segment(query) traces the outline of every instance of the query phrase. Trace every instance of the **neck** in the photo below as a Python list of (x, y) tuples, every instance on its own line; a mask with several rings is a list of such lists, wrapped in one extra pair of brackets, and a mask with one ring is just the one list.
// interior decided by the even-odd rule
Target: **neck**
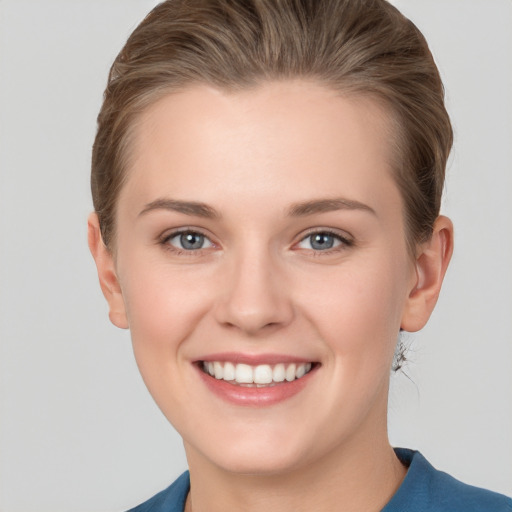
[(344, 446), (340, 446), (318, 461), (299, 467), (283, 474), (240, 474), (226, 471), (208, 462), (190, 447), (187, 448), (191, 479), (191, 491), (187, 500), (187, 512), (218, 512), (226, 510), (243, 510), (247, 512), (253, 512), (267, 509), (276, 512), (300, 512), (314, 510), (320, 512), (342, 511), (346, 510), (366, 512), (380, 511), (395, 493), (406, 474), (406, 470), (398, 460), (388, 442), (386, 437), (385, 442), (372, 442), (361, 445), (352, 441)]

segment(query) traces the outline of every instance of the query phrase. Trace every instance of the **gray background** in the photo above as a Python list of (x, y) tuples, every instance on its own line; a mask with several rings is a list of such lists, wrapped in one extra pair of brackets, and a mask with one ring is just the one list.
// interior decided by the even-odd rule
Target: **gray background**
[[(126, 510), (169, 484), (186, 466), (180, 440), (150, 399), (134, 364), (128, 333), (111, 327), (86, 243), (86, 217), (91, 208), (88, 185), (89, 161), (97, 114), (110, 63), (128, 35), (155, 0), (0, 0), (0, 493), (1, 512), (90, 512)], [(411, 338), (411, 362), (407, 370), (411, 380), (402, 375), (394, 378), (390, 403), (390, 431), (393, 444), (421, 449), (435, 465), (470, 483), (512, 494), (512, 174), (511, 170), (512, 124), (512, 1), (506, 0), (403, 0), (397, 3), (427, 35), (443, 76), (456, 135), (455, 148), (450, 162), (444, 210), (456, 223), (456, 251), (437, 310), (427, 328)]]

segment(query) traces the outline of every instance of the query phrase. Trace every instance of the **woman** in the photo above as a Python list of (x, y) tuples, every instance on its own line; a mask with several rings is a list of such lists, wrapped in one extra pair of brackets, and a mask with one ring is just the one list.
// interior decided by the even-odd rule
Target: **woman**
[(416, 27), (385, 1), (176, 0), (158, 5), (133, 33), (112, 67), (93, 152), (92, 186), (95, 211), (89, 219), (89, 242), (114, 325), (130, 329), (138, 367), (156, 403), (182, 436), (190, 469), (172, 486), (134, 510), (214, 511), (219, 510), (420, 510), (512, 510), (512, 502), (506, 497), (465, 485), (436, 470), (418, 452), (392, 449), (387, 436), (387, 403), (390, 367), (399, 366), (403, 351), (398, 341), (400, 331), (417, 331), (425, 325), (435, 305), (454, 245), (451, 220), (439, 215), (446, 162), (453, 141), (450, 122), (444, 106), (442, 83), (426, 43)]

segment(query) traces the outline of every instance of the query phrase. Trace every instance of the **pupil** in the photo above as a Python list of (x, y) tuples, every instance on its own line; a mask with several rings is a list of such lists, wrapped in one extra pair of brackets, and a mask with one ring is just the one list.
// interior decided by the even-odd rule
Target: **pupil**
[(204, 240), (204, 236), (196, 233), (185, 233), (180, 236), (180, 242), (183, 248), (190, 250), (196, 249), (200, 249), (202, 247)]
[(318, 233), (311, 236), (310, 240), (312, 248), (319, 250), (324, 250), (332, 248), (334, 243), (334, 240), (333, 236), (325, 233)]

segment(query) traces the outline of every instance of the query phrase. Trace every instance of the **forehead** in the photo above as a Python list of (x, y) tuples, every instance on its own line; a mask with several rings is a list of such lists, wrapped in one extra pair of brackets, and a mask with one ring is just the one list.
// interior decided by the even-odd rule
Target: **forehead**
[(301, 81), (284, 81), (267, 83), (245, 91), (227, 92), (204, 85), (198, 85), (167, 95), (156, 102), (142, 114), (135, 128), (127, 184), (121, 195), (126, 195), (135, 190), (149, 202), (165, 192), (187, 199), (210, 201), (216, 191), (219, 201), (227, 183), (232, 195), (244, 196), (249, 188), (251, 197), (265, 200), (286, 198), (288, 192), (297, 196), (289, 199), (301, 200), (315, 189), (318, 195), (329, 196), (336, 185), (344, 195), (372, 195), (376, 179), (388, 181), (392, 178), (391, 167), (391, 131), (386, 110), (376, 100), (361, 96), (348, 97), (317, 83)]

